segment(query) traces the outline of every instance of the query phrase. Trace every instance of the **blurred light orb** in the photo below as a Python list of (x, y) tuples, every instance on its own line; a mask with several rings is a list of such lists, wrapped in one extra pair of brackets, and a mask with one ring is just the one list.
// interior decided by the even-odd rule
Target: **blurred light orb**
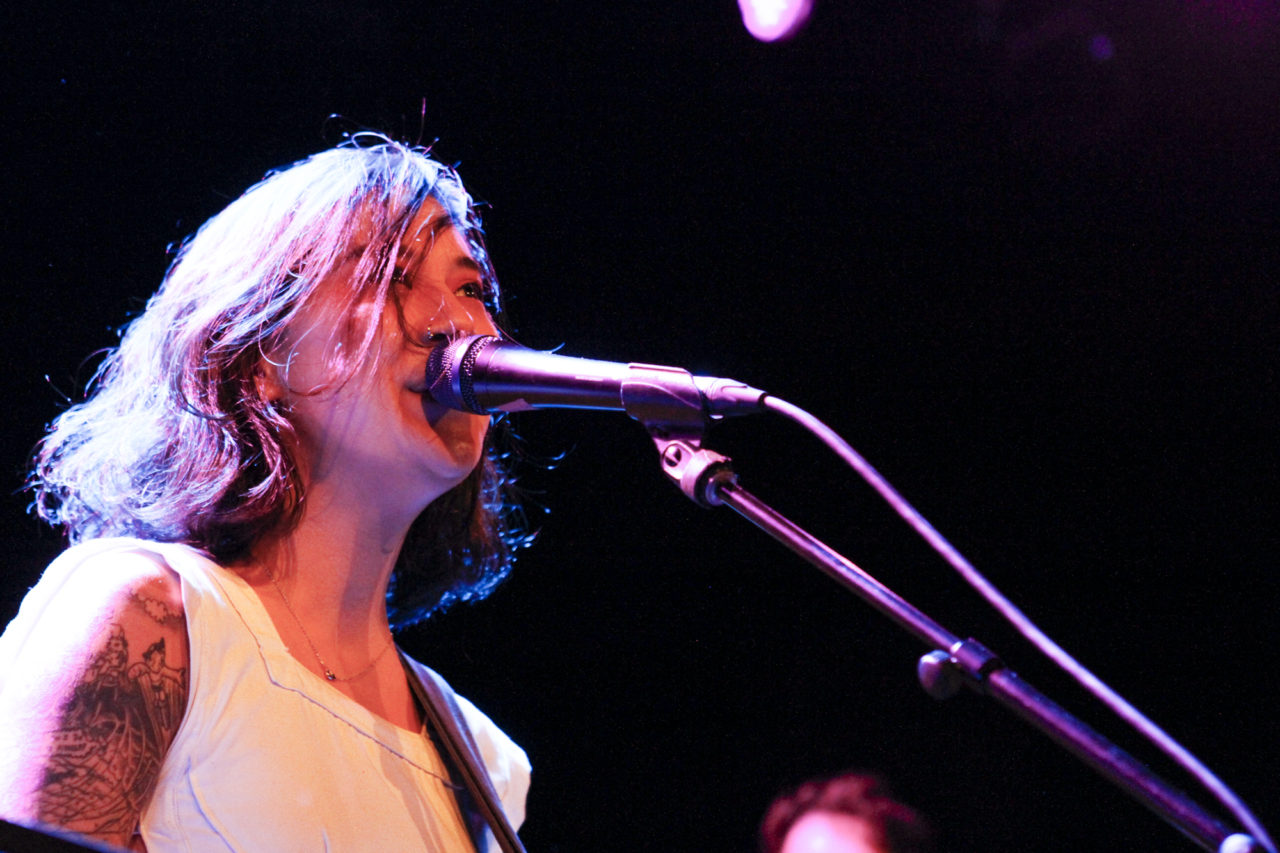
[(1089, 41), (1089, 52), (1093, 59), (1100, 62), (1105, 62), (1115, 57), (1115, 45), (1111, 38), (1105, 34), (1100, 33), (1093, 36)]
[(757, 39), (764, 42), (773, 42), (787, 37), (795, 33), (808, 17), (812, 4), (812, 0), (738, 0), (746, 29)]

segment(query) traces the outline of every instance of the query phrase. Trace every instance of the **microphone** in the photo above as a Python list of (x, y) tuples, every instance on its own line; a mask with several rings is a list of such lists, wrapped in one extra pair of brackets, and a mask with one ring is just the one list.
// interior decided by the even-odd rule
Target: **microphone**
[(565, 356), (531, 349), (493, 336), (473, 335), (454, 339), (431, 350), (426, 367), (427, 393), (439, 403), (457, 410), (479, 414), (561, 408), (623, 411), (649, 426), (679, 425), (694, 426), (709, 419), (764, 411), (765, 392), (730, 379), (692, 375), (681, 368), (641, 364), (628, 364)]

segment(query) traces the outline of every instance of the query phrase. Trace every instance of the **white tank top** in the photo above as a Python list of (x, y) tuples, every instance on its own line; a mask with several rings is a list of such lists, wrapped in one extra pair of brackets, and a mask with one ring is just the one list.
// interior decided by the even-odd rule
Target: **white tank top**
[[(87, 559), (109, 551), (141, 550), (161, 556), (180, 577), (191, 649), (188, 707), (161, 769), (157, 788), (141, 818), (142, 835), (150, 853), (234, 851), (273, 853), (328, 851), (469, 851), (473, 848), (443, 763), (426, 734), (402, 729), (367, 709), (300, 664), (286, 648), (256, 594), (243, 579), (187, 546), (114, 538), (75, 545), (52, 564), (29, 599), (48, 581), (56, 588)], [(526, 754), (468, 701), (457, 699), (479, 747), (512, 826), (522, 823), (530, 775)]]

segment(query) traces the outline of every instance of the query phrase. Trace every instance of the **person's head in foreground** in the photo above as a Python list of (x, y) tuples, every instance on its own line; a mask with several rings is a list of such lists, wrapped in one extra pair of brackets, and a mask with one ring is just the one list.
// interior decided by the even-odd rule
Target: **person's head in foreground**
[(927, 824), (914, 810), (890, 797), (881, 781), (873, 775), (848, 773), (829, 778), (809, 781), (773, 801), (761, 825), (761, 848), (764, 853), (927, 853), (932, 850), (931, 833)]

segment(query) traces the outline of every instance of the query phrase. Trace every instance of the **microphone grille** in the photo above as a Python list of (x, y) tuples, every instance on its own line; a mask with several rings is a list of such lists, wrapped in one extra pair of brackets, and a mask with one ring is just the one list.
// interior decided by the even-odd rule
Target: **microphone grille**
[(474, 390), (474, 367), (477, 358), (486, 347), (497, 339), (487, 335), (473, 335), (456, 339), (433, 349), (428, 357), (426, 368), (427, 392), (438, 402), (449, 407), (478, 414), (488, 414), (487, 410), (479, 403)]

